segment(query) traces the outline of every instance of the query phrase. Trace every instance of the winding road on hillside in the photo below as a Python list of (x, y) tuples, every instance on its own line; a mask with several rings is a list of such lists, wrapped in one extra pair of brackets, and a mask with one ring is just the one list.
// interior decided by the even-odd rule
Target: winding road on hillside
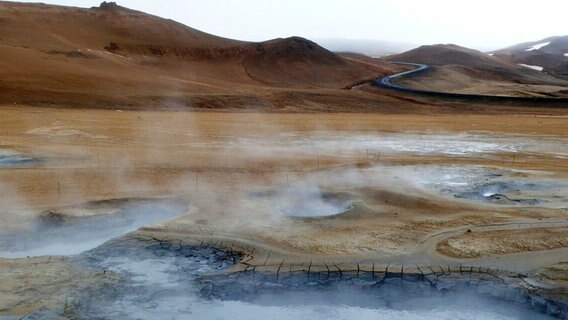
[[(568, 107), (568, 98), (538, 97), (503, 96), (492, 95), (457, 93), (429, 90), (414, 88), (395, 83), (395, 80), (405, 77), (410, 77), (430, 70), (432, 67), (426, 64), (405, 62), (391, 62), (400, 65), (406, 65), (415, 67), (415, 69), (377, 78), (371, 82), (372, 86), (385, 88), (431, 96), (434, 96), (442, 98), (451, 98), (475, 100), (487, 102), (528, 102), (547, 103), (547, 107), (552, 105), (564, 108)], [(557, 103), (562, 103), (559, 105), (555, 104)]]
[(423, 72), (431, 68), (429, 65), (416, 63), (394, 62), (395, 64), (404, 65), (415, 66), (416, 68), (412, 70), (402, 72), (376, 79), (373, 83), (373, 85), (378, 85), (393, 88), (405, 90), (410, 90), (419, 92), (424, 90), (419, 89), (415, 89), (408, 87), (395, 84), (393, 80), (404, 76), (413, 75)]

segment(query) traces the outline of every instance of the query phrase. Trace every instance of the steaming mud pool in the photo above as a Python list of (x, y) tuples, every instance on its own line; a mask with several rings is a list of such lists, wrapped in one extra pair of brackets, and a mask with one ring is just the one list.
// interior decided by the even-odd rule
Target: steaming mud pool
[(444, 195), (448, 195), (457, 198), (489, 203), (497, 205), (518, 206), (535, 206), (559, 208), (568, 208), (568, 182), (540, 172), (499, 169), (494, 169), (481, 166), (469, 166), (418, 166), (410, 169), (415, 175), (417, 182), (424, 187), (431, 188)]
[(90, 205), (100, 207), (107, 206), (110, 212), (84, 217), (67, 218), (63, 213), (55, 211), (43, 212), (35, 222), (27, 230), (8, 231), (0, 232), (0, 257), (7, 258), (20, 258), (30, 256), (61, 255), (71, 255), (80, 253), (99, 246), (109, 240), (135, 230), (141, 227), (181, 215), (186, 212), (188, 204), (185, 200), (175, 199), (156, 199), (152, 200), (132, 199), (125, 199), (94, 203)]
[(272, 190), (260, 192), (253, 192), (248, 196), (260, 203), (264, 202), (269, 206), (274, 208), (283, 215), (294, 217), (320, 217), (331, 216), (343, 213), (349, 210), (352, 205), (352, 201), (345, 195), (340, 193), (326, 192), (322, 192), (317, 188), (303, 188), (299, 189), (289, 188), (282, 190)]
[(458, 278), (440, 277), (434, 282), (429, 279), (401, 278), (394, 275), (380, 276), (328, 273), (312, 273), (311, 277), (304, 274), (290, 274), (277, 280), (274, 275), (250, 272), (226, 273), (234, 262), (240, 258), (238, 254), (218, 248), (202, 246), (188, 246), (127, 237), (113, 240), (97, 248), (75, 257), (73, 263), (78, 267), (97, 270), (117, 279), (110, 284), (94, 285), (89, 289), (75, 292), (60, 310), (39, 310), (21, 319), (42, 319), (71, 314), (78, 319), (361, 319), (552, 319), (538, 311), (542, 308), (520, 291), (483, 277)]
[(19, 165), (23, 165), (39, 161), (38, 159), (24, 155), (12, 150), (8, 149), (4, 149), (0, 148), (0, 167), (5, 167)]

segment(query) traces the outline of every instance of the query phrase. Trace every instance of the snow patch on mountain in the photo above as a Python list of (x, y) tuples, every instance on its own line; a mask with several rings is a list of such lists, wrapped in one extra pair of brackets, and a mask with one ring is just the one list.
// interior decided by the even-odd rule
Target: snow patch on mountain
[(532, 65), (522, 64), (518, 64), (521, 66), (535, 70), (539, 71), (543, 71), (544, 68), (541, 66)]
[(547, 46), (552, 42), (545, 42), (537, 44), (536, 44), (532, 46), (525, 50), (526, 51), (530, 51), (539, 50), (543, 47)]

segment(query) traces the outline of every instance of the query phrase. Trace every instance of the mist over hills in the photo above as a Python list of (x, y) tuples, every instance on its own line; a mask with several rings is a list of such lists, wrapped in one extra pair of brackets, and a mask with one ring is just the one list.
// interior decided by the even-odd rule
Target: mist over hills
[(323, 39), (315, 39), (320, 45), (329, 50), (336, 52), (351, 52), (365, 54), (374, 57), (378, 57), (387, 55), (400, 53), (417, 47), (418, 45), (410, 43), (397, 42), (376, 40), (360, 39), (328, 38)]

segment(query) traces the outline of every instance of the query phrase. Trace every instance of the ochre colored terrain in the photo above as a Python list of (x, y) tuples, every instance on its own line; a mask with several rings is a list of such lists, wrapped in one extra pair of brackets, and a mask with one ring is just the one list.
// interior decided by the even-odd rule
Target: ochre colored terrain
[[(321, 268), (328, 263), (358, 264), (475, 265), (535, 275), (564, 287), (568, 257), (566, 195), (555, 189), (545, 201), (527, 204), (496, 195), (493, 202), (459, 197), (432, 186), (457, 169), (500, 171), (505, 178), (533, 183), (568, 181), (568, 108), (557, 104), (507, 104), (460, 100), (449, 101), (371, 87), (365, 83), (376, 77), (408, 68), (355, 54), (336, 55), (303, 38), (278, 39), (259, 43), (240, 42), (210, 35), (171, 21), (112, 5), (89, 9), (0, 2), (0, 152), (8, 150), (38, 161), (0, 167), (0, 229), (26, 231), (42, 212), (63, 212), (67, 220), (103, 212), (92, 207), (92, 202), (117, 199), (182, 197), (190, 200), (186, 215), (141, 229), (133, 236), (175, 239), (189, 243), (209, 242), (241, 249), (251, 258), (250, 264), (277, 269), (284, 261)], [(115, 280), (109, 275), (78, 270), (58, 257), (0, 259), (0, 293), (10, 293), (0, 300), (0, 315), (23, 314), (38, 307), (55, 305), (68, 287)], [(516, 76), (532, 83), (520, 95), (539, 95), (538, 90), (558, 91), (564, 82), (483, 58), (488, 65), (440, 66), (437, 75), (451, 75), (435, 82), (453, 91), (465, 90), (460, 84), (504, 85), (493, 93), (514, 92)], [(349, 205), (336, 215), (321, 217), (294, 217), (283, 214), (278, 196), (293, 190), (318, 190), (324, 200), (350, 199)], [(477, 74), (471, 70), (495, 67), (507, 68), (498, 80), (494, 74)], [(468, 152), (448, 152), (454, 144)], [(525, 197), (543, 196), (534, 190)]]

